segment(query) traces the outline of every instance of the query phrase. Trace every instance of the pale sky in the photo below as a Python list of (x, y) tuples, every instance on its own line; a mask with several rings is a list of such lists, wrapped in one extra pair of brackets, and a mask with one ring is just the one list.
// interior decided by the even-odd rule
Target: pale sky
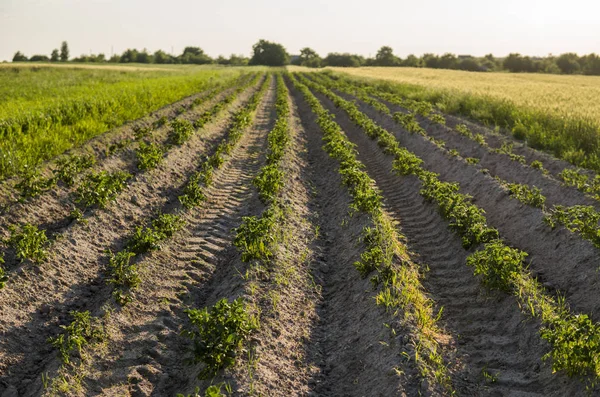
[(351, 52), (373, 57), (382, 44), (391, 46), (397, 55), (404, 57), (410, 53), (420, 55), (426, 52), (483, 55), (490, 52), (497, 56), (504, 56), (511, 52), (533, 55), (559, 54), (565, 52), (600, 53), (600, 0), (507, 0), (499, 1), (477, 0), (336, 0), (322, 1), (312, 0), (296, 1), (274, 0), (161, 0), (0, 0), (0, 60), (11, 60), (17, 49), (28, 55), (48, 54), (64, 40), (68, 41), (72, 57), (90, 53), (120, 53), (129, 48), (147, 49), (152, 52), (159, 49), (180, 54), (185, 46), (199, 46), (212, 57), (234, 53), (250, 55), (252, 45), (261, 38), (282, 43), (291, 54), (297, 54), (302, 47), (311, 47), (324, 57), (329, 52)]

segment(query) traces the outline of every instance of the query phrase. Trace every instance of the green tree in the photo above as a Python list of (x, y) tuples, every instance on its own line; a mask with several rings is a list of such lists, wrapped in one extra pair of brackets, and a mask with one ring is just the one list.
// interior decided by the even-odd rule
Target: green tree
[(19, 51), (18, 51), (14, 54), (12, 62), (24, 62), (28, 61), (28, 59), (24, 54)]
[(65, 41), (63, 41), (61, 45), (60, 56), (60, 60), (63, 62), (65, 62), (69, 60), (69, 52), (68, 43)]
[(429, 68), (446, 68), (441, 66), (440, 65), (440, 58), (434, 54), (428, 53), (427, 53), (422, 56), (422, 60), (424, 67)]
[(300, 50), (299, 63), (301, 66), (312, 67), (320, 67), (322, 63), (321, 57), (313, 49), (306, 47)]
[(579, 57), (574, 53), (566, 53), (559, 56), (556, 61), (557, 66), (561, 69), (562, 73), (567, 74), (571, 74), (576, 73), (580, 71), (581, 67), (579, 63)]
[(290, 58), (285, 48), (280, 44), (260, 39), (253, 47), (253, 55), (248, 63), (251, 65), (280, 66), (286, 65), (290, 63)]
[(153, 57), (154, 63), (159, 64), (169, 64), (174, 62), (171, 56), (168, 54), (161, 50), (156, 50), (158, 51), (154, 52)]
[(152, 58), (150, 54), (149, 55), (146, 49), (145, 49), (140, 52), (139, 51), (135, 59), (135, 62), (140, 63), (152, 63)]
[(411, 67), (420, 67), (420, 60), (414, 54), (410, 54), (403, 62), (402, 66)]
[(399, 60), (393, 53), (393, 49), (388, 46), (382, 46), (378, 51), (375, 58), (375, 64), (378, 66), (398, 66)]
[(583, 73), (587, 75), (600, 75), (600, 56), (594, 53), (592, 53), (581, 58)]
[(59, 50), (58, 49), (54, 49), (51, 54), (50, 61), (53, 62), (58, 62), (60, 58), (59, 54)]
[(244, 66), (248, 65), (249, 61), (249, 58), (245, 57), (242, 55), (231, 54), (229, 60), (229, 64), (233, 66)]
[(138, 51), (135, 49), (127, 49), (121, 56), (119, 60), (120, 63), (132, 63), (137, 61)]
[(457, 58), (454, 54), (450, 53), (446, 53), (440, 57), (438, 61), (438, 67), (444, 69), (455, 69), (457, 64)]
[(48, 62), (49, 60), (48, 56), (44, 55), (34, 55), (29, 58), (30, 63), (31, 62)]
[(329, 53), (324, 60), (325, 65), (329, 66), (342, 67), (360, 67), (366, 61), (361, 57), (355, 54), (343, 53), (344, 54), (336, 53)]
[(209, 64), (213, 62), (212, 58), (206, 54), (204, 52), (201, 48), (197, 47), (185, 47), (183, 54), (179, 58), (181, 63), (188, 64)]

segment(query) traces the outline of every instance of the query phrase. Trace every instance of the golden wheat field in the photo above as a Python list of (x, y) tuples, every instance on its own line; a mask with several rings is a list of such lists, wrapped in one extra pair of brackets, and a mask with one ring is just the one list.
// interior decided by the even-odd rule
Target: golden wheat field
[(449, 90), (472, 94), (482, 95), (511, 100), (516, 104), (560, 115), (591, 118), (600, 122), (600, 77), (592, 76), (574, 76), (524, 73), (520, 74), (510, 73), (479, 73), (451, 70), (398, 67), (383, 68), (379, 67), (363, 67), (359, 68), (329, 68), (355, 76), (388, 80), (427, 87), (432, 90)]

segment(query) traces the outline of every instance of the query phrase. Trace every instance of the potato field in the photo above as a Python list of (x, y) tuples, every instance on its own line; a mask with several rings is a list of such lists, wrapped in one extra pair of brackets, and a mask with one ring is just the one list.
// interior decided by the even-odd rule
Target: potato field
[[(595, 146), (585, 145), (593, 124), (580, 124), (579, 135), (568, 135), (535, 117), (502, 123), (449, 107), (442, 96), (332, 71), (310, 73), (262, 68), (208, 68), (190, 74), (138, 70), (146, 79), (116, 71), (85, 70), (52, 86), (52, 77), (66, 71), (0, 71), (0, 136), (0, 397), (31, 396), (546, 396), (600, 395), (600, 180)], [(2, 75), (15, 72), (22, 81)], [(46, 90), (34, 91), (46, 80)]]

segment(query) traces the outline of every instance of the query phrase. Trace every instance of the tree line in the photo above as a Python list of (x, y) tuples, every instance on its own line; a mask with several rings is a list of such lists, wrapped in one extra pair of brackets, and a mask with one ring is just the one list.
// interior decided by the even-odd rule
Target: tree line
[(558, 56), (534, 57), (513, 53), (503, 58), (497, 58), (490, 54), (480, 57), (447, 53), (442, 55), (427, 53), (419, 57), (412, 54), (403, 59), (395, 55), (392, 48), (388, 46), (382, 46), (374, 57), (364, 57), (358, 54), (342, 53), (330, 53), (323, 57), (309, 47), (301, 49), (299, 55), (291, 56), (282, 44), (260, 39), (252, 48), (251, 58), (233, 54), (228, 58), (221, 56), (213, 59), (199, 47), (186, 47), (182, 54), (175, 56), (160, 50), (150, 53), (146, 50), (128, 49), (120, 55), (114, 55), (107, 59), (104, 54), (84, 55), (70, 60), (68, 43), (64, 41), (59, 49), (54, 49), (49, 57), (45, 55), (33, 55), (30, 59), (19, 51), (13, 58), (13, 62), (39, 61), (46, 62), (97, 62), (175, 64), (216, 64), (237, 66), (252, 65), (281, 66), (291, 64), (316, 68), (328, 66), (343, 67), (377, 66), (388, 67), (416, 67), (473, 71), (498, 71), (540, 73), (600, 75), (600, 56), (594, 53), (582, 56), (572, 53), (566, 53)]

